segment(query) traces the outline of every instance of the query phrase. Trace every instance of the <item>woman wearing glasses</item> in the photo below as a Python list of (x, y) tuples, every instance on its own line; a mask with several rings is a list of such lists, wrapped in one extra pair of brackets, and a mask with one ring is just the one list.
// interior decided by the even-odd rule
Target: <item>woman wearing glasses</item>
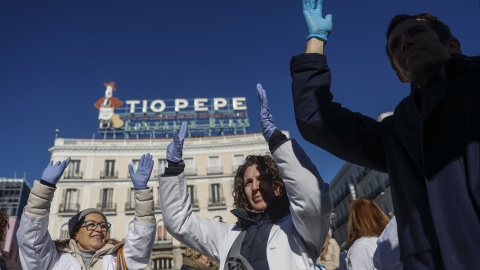
[(120, 242), (109, 238), (109, 230), (111, 226), (106, 217), (99, 209), (89, 208), (79, 212), (68, 221), (68, 228), (70, 239), (59, 241), (52, 241), (48, 228), (50, 205), (58, 182), (69, 162), (70, 158), (55, 164), (51, 162), (44, 171), (40, 181), (35, 181), (21, 220), (17, 235), (20, 251), (21, 262), (24, 269), (73, 269), (77, 270), (90, 269), (94, 270), (107, 269), (117, 269), (117, 265), (122, 269), (144, 269), (148, 263), (154, 241), (156, 224), (154, 214), (152, 189), (147, 186), (153, 166), (152, 156), (148, 154), (142, 156), (136, 173), (129, 164), (130, 175), (135, 189), (135, 219), (133, 227), (128, 232), (125, 242)]

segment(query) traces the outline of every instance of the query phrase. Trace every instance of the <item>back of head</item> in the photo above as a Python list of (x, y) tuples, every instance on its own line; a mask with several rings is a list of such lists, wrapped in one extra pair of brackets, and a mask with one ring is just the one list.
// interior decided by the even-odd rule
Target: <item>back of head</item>
[(196, 251), (189, 247), (187, 247), (184, 253), (184, 256), (192, 260), (194, 260), (198, 259), (201, 255), (200, 253)]
[(348, 220), (348, 243), (353, 244), (358, 238), (368, 236), (377, 237), (381, 234), (388, 223), (389, 219), (382, 211), (378, 205), (372, 200), (364, 197), (360, 197), (351, 202), (349, 209)]
[(402, 14), (396, 15), (391, 21), (387, 29), (386, 35), (387, 43), (386, 48), (386, 52), (391, 64), (392, 68), (396, 71), (398, 71), (396, 67), (393, 62), (392, 56), (389, 50), (388, 43), (390, 35), (396, 26), (401, 23), (407, 20), (412, 19), (420, 19), (428, 22), (430, 26), (437, 34), (441, 42), (444, 43), (448, 42), (453, 36), (451, 33), (450, 28), (436, 17), (428, 13), (423, 13), (419, 14), (413, 15)]

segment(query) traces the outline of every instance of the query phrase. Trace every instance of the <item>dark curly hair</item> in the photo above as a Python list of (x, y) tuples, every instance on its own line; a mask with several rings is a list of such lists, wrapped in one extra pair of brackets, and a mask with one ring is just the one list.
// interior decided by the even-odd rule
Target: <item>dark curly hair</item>
[(391, 21), (388, 27), (386, 34), (387, 43), (386, 48), (386, 52), (391, 65), (394, 70), (399, 71), (393, 62), (393, 59), (389, 49), (388, 42), (391, 33), (396, 26), (402, 22), (411, 19), (421, 19), (427, 21), (432, 29), (438, 34), (439, 40), (443, 43), (447, 43), (453, 36), (451, 33), (450, 29), (446, 24), (441, 21), (435, 16), (431, 14), (427, 13), (423, 13), (419, 14), (413, 15), (402, 14), (396, 15)]
[(6, 234), (9, 228), (9, 218), (8, 214), (2, 211), (0, 211), (0, 248), (3, 249), (3, 246), (6, 239)]
[(280, 186), (280, 196), (284, 196), (286, 193), (283, 178), (275, 162), (271, 156), (267, 155), (263, 156), (250, 155), (246, 157), (246, 158), (244, 163), (238, 167), (233, 183), (232, 194), (234, 198), (234, 206), (237, 208), (243, 208), (250, 207), (247, 198), (245, 191), (244, 179), (244, 175), (247, 168), (253, 165), (256, 165), (267, 173), (268, 179), (273, 183), (274, 189)]

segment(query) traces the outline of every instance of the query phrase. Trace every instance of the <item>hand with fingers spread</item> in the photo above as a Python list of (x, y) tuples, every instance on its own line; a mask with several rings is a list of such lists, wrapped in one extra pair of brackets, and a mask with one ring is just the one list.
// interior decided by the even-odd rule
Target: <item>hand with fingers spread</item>
[(267, 142), (271, 139), (270, 138), (274, 132), (277, 128), (275, 125), (272, 115), (271, 115), (265, 90), (263, 88), (261, 84), (257, 84), (257, 91), (258, 97), (260, 104), (260, 117), (259, 117), (262, 133)]
[(132, 180), (134, 187), (137, 190), (147, 189), (148, 188), (147, 184), (148, 182), (153, 168), (154, 162), (151, 155), (148, 152), (146, 155), (142, 155), (136, 172), (135, 173), (131, 164), (129, 164), (129, 168), (130, 176)]
[(332, 30), (332, 15), (330, 14), (326, 15), (324, 19), (322, 15), (323, 0), (302, 0), (303, 6), (303, 11), (304, 17), (308, 31), (309, 35), (307, 38), (307, 40), (311, 38), (317, 38), (327, 42), (327, 38)]
[(51, 184), (56, 185), (61, 177), (65, 169), (68, 165), (71, 159), (70, 157), (68, 158), (62, 162), (58, 161), (54, 165), (52, 160), (43, 171), (41, 180), (43, 180)]
[(183, 123), (179, 131), (175, 130), (173, 132), (173, 140), (167, 147), (167, 160), (173, 162), (178, 162), (182, 160), (183, 152), (183, 145), (188, 125), (187, 123)]

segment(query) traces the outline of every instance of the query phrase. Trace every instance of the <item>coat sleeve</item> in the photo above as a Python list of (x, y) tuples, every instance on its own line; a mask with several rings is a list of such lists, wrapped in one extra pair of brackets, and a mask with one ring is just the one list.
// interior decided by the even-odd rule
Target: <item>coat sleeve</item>
[(19, 255), (23, 269), (32, 269), (37, 270), (51, 269), (59, 259), (60, 255), (48, 231), (49, 215), (50, 207), (56, 188), (45, 186), (36, 180), (30, 193), (27, 204), (22, 215), (17, 233), (17, 239), (19, 247)]
[(164, 226), (167, 230), (175, 239), (206, 256), (215, 260), (221, 263), (221, 250), (226, 242), (228, 234), (233, 225), (215, 221), (207, 218), (202, 218), (193, 213), (190, 203), (189, 196), (187, 191), (185, 175), (183, 172), (177, 176), (159, 176), (159, 186)]
[(290, 203), (290, 210), (292, 215), (292, 219), (295, 227), (306, 246), (308, 254), (312, 258), (318, 258), (328, 233), (329, 227), (330, 212), (332, 208), (329, 192), (329, 185), (323, 181), (314, 164), (295, 140), (288, 140), (275, 149), (273, 156), (283, 176), (285, 186)]
[(303, 138), (340, 158), (352, 163), (371, 168), (379, 171), (386, 172), (386, 164), (381, 131), (381, 124), (375, 120), (359, 113), (352, 112), (333, 101), (333, 96), (330, 91), (331, 73), (326, 61), (325, 55), (317, 54), (301, 54), (292, 58), (291, 63), (292, 89), (296, 121), (300, 132)]
[(156, 224), (154, 213), (153, 190), (152, 188), (141, 190), (135, 190), (135, 219), (134, 224), (127, 234), (124, 250), (125, 261), (128, 269), (144, 269), (148, 264), (151, 254), (155, 236)]

